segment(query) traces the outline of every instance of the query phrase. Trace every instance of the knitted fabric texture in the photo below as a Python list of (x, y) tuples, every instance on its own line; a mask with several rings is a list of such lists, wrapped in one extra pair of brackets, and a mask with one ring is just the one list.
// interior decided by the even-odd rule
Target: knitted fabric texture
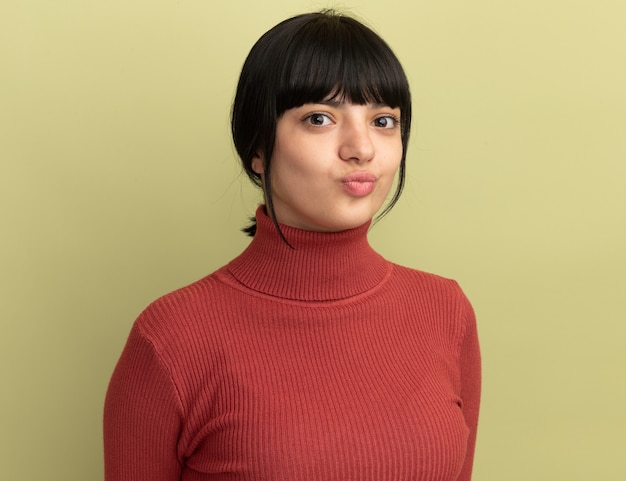
[(294, 250), (280, 239), (273, 224), (261, 207), (257, 213), (258, 231), (247, 249), (236, 259), (205, 278), (156, 300), (136, 320), (110, 383), (104, 408), (105, 481), (226, 481), (470, 481), (480, 398), (480, 356), (473, 310), (456, 282), (385, 261), (366, 241), (369, 224), (341, 233), (321, 233), (281, 227)]

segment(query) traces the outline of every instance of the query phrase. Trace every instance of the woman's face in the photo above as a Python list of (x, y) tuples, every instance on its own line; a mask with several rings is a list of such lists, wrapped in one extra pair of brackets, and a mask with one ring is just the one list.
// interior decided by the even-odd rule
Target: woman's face
[[(358, 105), (345, 102), (324, 102), (317, 104), (308, 104), (285, 111), (277, 123), (276, 134), (271, 173), (271, 192), (277, 221), (282, 224), (303, 229), (317, 231), (339, 231), (357, 227), (370, 220), (383, 205), (391, 188), (402, 157), (402, 144), (400, 128), (400, 109), (374, 104)], [(264, 161), (260, 156), (254, 158), (252, 165), (257, 173), (264, 175)]]

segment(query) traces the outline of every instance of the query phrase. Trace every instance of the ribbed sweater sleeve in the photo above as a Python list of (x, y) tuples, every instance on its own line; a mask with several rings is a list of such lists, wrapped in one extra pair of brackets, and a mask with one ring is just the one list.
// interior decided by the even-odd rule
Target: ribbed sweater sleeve
[(182, 409), (178, 395), (169, 373), (152, 344), (141, 331), (140, 325), (136, 323), (129, 336), (125, 348), (113, 374), (106, 396), (104, 416), (104, 437), (105, 481), (172, 481), (181, 479), (181, 467), (177, 455), (177, 447), (182, 418)]
[(471, 481), (476, 441), (481, 391), (481, 361), (475, 314), (469, 302), (463, 297), (465, 309), (466, 326), (460, 350), (459, 365), (461, 376), (461, 397), (463, 404), (463, 411), (466, 423), (470, 430), (468, 437), (465, 462), (456, 481)]

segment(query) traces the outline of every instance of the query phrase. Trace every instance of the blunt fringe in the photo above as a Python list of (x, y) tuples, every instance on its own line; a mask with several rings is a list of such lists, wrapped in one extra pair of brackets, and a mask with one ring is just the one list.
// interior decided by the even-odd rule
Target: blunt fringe
[[(282, 238), (286, 241), (275, 218), (271, 192), (271, 161), (275, 142), (277, 121), (286, 110), (308, 103), (318, 103), (325, 100), (347, 101), (355, 104), (380, 103), (401, 110), (401, 134), (403, 151), (395, 193), (377, 219), (388, 213), (398, 200), (404, 187), (406, 157), (411, 121), (411, 96), (407, 79), (400, 62), (385, 41), (369, 28), (353, 18), (330, 10), (299, 15), (283, 21), (264, 34), (252, 48), (242, 68), (231, 113), (231, 127), (234, 144), (246, 173), (254, 184), (264, 189), (268, 211)], [(264, 186), (261, 176), (252, 170), (252, 159), (260, 154), (264, 161)], [(252, 237), (256, 231), (256, 223), (242, 230)]]

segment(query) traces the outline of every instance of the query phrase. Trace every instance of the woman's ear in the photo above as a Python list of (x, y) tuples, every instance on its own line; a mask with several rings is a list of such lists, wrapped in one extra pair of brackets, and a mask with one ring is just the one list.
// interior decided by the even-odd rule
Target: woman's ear
[(251, 164), (252, 170), (256, 173), (260, 175), (264, 173), (264, 162), (260, 154), (258, 153), (257, 153), (253, 156)]

